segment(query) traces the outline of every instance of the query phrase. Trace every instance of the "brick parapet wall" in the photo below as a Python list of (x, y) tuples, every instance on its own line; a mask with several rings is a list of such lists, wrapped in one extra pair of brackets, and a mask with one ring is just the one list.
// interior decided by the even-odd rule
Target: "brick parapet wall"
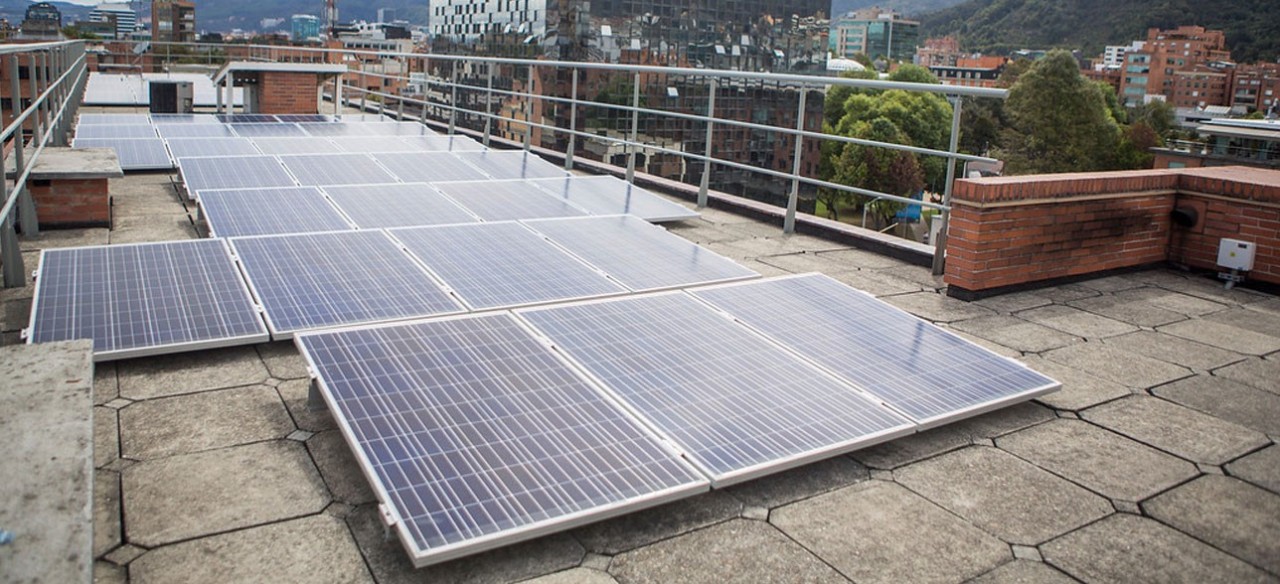
[(259, 83), (262, 89), (259, 104), (259, 113), (268, 114), (315, 114), (319, 112), (319, 96), (318, 89), (321, 82), (320, 77), (314, 73), (278, 72), (262, 72)]
[[(953, 207), (949, 230), (946, 278), (951, 295), (968, 297), (1171, 260), (1198, 268), (1215, 269), (1218, 241), (1224, 236), (1258, 243), (1257, 263), (1250, 278), (1280, 284), (1280, 172), (1236, 167), (1211, 168), (985, 178), (958, 181), (953, 194)], [(1200, 220), (1190, 228), (1175, 226), (1169, 216), (1174, 207), (1195, 207)]]
[(62, 179), (31, 182), (30, 189), (40, 226), (48, 228), (110, 227), (110, 199), (108, 191), (109, 185), (107, 177), (98, 179)]

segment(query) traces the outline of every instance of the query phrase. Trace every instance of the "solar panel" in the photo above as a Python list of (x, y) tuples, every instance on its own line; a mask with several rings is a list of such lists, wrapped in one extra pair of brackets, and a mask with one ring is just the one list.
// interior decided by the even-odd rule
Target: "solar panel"
[(535, 233), (517, 223), (493, 223), (399, 229), (391, 231), (392, 236), (403, 242), (407, 250), (420, 259), (473, 309), (488, 309), (624, 293), (626, 289), (608, 280), (605, 276), (564, 252)]
[(217, 240), (190, 241), (52, 249), (42, 253), (27, 341), (37, 343), (92, 338), (97, 361), (267, 341), (267, 332), (224, 242)]
[(172, 138), (167, 140), (168, 147), (174, 158), (221, 156), (237, 156), (256, 155), (261, 154), (248, 139), (240, 138)]
[(164, 141), (158, 138), (118, 139), (87, 139), (77, 137), (74, 142), (75, 148), (111, 148), (115, 150), (122, 170), (143, 170), (170, 169), (175, 166), (166, 150)]
[(255, 295), (263, 306), (272, 338), (279, 339), (300, 331), (322, 328), (461, 312), (463, 308), (434, 282), (426, 271), (382, 231), (347, 231), (333, 233), (237, 238), (230, 240)]
[(103, 114), (83, 113), (78, 118), (78, 125), (146, 125), (152, 123), (151, 115), (145, 114)]
[(274, 116), (282, 122), (293, 123), (325, 123), (334, 121), (331, 116), (320, 114), (285, 114), (283, 115), (277, 114)]
[(469, 163), (474, 165), (495, 179), (540, 178), (549, 178), (570, 176), (567, 171), (534, 155), (519, 151), (485, 151), (481, 152), (456, 152), (454, 155)]
[(276, 116), (267, 114), (217, 114), (216, 116), (219, 121), (230, 124), (255, 123), (271, 124), (281, 122)]
[(1014, 360), (1002, 357), (870, 296), (819, 274), (814, 274), (706, 289), (692, 293), (825, 367), (845, 377), (923, 425), (971, 415), (1041, 395), (1057, 388), (1058, 384)]
[(823, 372), (681, 292), (661, 294), (516, 311), (652, 426), (679, 446), (720, 487), (883, 441), (914, 430), (914, 425), (838, 379)]
[(375, 136), (380, 135), (371, 127), (375, 124), (338, 122), (334, 123), (302, 123), (298, 124), (308, 135), (324, 137), (341, 136)]
[(416, 152), (412, 153), (379, 153), (371, 155), (404, 182), (426, 182), (472, 180), (482, 180), (490, 178), (479, 170), (446, 152)]
[(275, 156), (227, 156), (225, 157), (188, 157), (178, 158), (178, 166), (189, 195), (194, 198), (194, 192), (206, 190), (294, 186), (297, 184)]
[(486, 221), (496, 221), (561, 217), (576, 217), (588, 215), (585, 211), (522, 180), (510, 180), (494, 181), (439, 182), (432, 185)]
[(234, 123), (229, 125), (236, 135), (247, 138), (266, 137), (304, 137), (309, 136), (295, 124), (275, 123)]
[(158, 113), (150, 115), (151, 122), (157, 125), (164, 124), (177, 124), (188, 123), (211, 124), (222, 124), (215, 115), (209, 114), (188, 114), (168, 113), (164, 114)]
[(396, 178), (383, 169), (369, 156), (362, 154), (316, 154), (312, 155), (301, 155), (281, 156), (280, 160), (298, 179), (300, 184), (318, 186), (360, 184), (373, 184), (395, 182)]
[[(414, 145), (393, 136), (353, 136), (351, 137), (342, 137), (336, 140), (336, 148), (344, 152), (360, 153), (391, 152), (416, 152), (424, 150)], [(434, 136), (421, 136), (420, 138), (437, 138)]]
[(263, 153), (280, 155), (338, 153), (340, 149), (327, 139), (307, 136), (309, 137), (298, 137), (276, 138), (262, 137), (254, 138), (253, 141)]
[(391, 121), (383, 123), (362, 123), (365, 127), (362, 131), (374, 136), (412, 136), (435, 135), (435, 133), (422, 124), (414, 122), (399, 122)]
[(652, 222), (677, 221), (698, 218), (698, 213), (624, 181), (611, 176), (574, 177), (558, 179), (535, 179), (530, 182), (594, 214), (608, 215), (617, 214), (631, 214)]
[(415, 565), (421, 567), (696, 494), (707, 489), (706, 481), (630, 417), (583, 380), (508, 314), (301, 335), (296, 342), (318, 376), (318, 385), (381, 502), (389, 508), (396, 529)]
[(448, 136), (440, 135), (432, 136), (410, 136), (400, 137), (399, 140), (412, 146), (415, 150), (426, 151), (482, 151), (487, 149), (482, 143), (466, 136), (456, 135)]
[(156, 128), (148, 124), (126, 125), (106, 124), (92, 125), (77, 126), (75, 135), (76, 139), (111, 139), (134, 138), (157, 138)]
[(281, 188), (197, 191), (197, 197), (211, 237), (230, 237), (334, 231), (348, 229), (352, 227), (335, 207), (325, 197), (316, 187), (286, 187)]
[(156, 129), (161, 137), (166, 139), (183, 138), (230, 138), (237, 137), (228, 126), (220, 123), (214, 124), (199, 123), (193, 124), (179, 123), (156, 124)]
[(392, 183), (375, 185), (341, 186), (328, 186), (323, 189), (330, 197), (357, 226), (364, 229), (469, 223), (478, 221), (477, 217), (426, 183)]
[(633, 216), (606, 216), (562, 219), (530, 220), (526, 224), (595, 266), (634, 291), (651, 290), (730, 280), (759, 277), (757, 273), (717, 254)]

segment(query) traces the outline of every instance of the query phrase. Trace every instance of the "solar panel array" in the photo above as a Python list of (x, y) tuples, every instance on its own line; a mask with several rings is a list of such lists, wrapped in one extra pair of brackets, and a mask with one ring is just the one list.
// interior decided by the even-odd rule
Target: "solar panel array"
[(346, 230), (352, 227), (342, 214), (327, 200), (322, 192), (313, 187), (285, 187), (258, 189), (208, 190), (196, 192), (202, 214), (212, 237), (232, 237)]
[(119, 139), (99, 138), (77, 138), (73, 141), (73, 148), (110, 148), (115, 150), (122, 170), (161, 170), (173, 168), (173, 163), (165, 146), (165, 142), (158, 138), (123, 138)]
[(433, 184), (437, 189), (470, 210), (485, 221), (504, 221), (508, 220), (586, 216), (586, 211), (525, 181), (519, 180), (492, 180), (488, 181), (441, 182)]

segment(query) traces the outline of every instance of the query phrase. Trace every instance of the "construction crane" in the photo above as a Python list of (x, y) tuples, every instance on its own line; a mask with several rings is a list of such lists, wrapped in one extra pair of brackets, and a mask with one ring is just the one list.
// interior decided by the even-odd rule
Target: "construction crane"
[(330, 39), (337, 37), (336, 29), (339, 23), (338, 16), (337, 0), (326, 0), (326, 8), (325, 12), (326, 28)]

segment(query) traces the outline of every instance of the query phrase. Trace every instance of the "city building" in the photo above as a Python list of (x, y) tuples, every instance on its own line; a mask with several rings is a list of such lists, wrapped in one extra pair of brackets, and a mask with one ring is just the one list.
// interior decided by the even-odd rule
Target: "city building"
[(89, 22), (111, 22), (115, 24), (115, 39), (130, 39), (138, 27), (136, 12), (132, 9), (128, 3), (103, 3), (95, 7), (89, 14)]
[(1233, 87), (1230, 97), (1232, 106), (1242, 106), (1251, 111), (1260, 111), (1269, 116), (1280, 116), (1280, 63), (1260, 63), (1256, 64), (1240, 64), (1235, 67)]
[(934, 65), (927, 67), (943, 84), (950, 85), (981, 87), (996, 87), (999, 78), (1009, 60), (1005, 57), (975, 55), (956, 59), (954, 65)]
[[(1171, 30), (1149, 29), (1142, 49), (1126, 51), (1120, 97), (1129, 106), (1153, 99), (1146, 96), (1158, 96), (1169, 101), (1175, 101), (1175, 71), (1194, 71), (1197, 66), (1231, 62), (1230, 52), (1226, 49), (1224, 32), (1219, 30), (1208, 30), (1199, 26), (1182, 26)], [(1194, 81), (1191, 83), (1206, 83), (1206, 80)]]
[(1196, 132), (1205, 138), (1205, 142), (1173, 142), (1162, 148), (1153, 148), (1155, 168), (1190, 168), (1239, 165), (1273, 169), (1280, 169), (1280, 120), (1211, 119), (1196, 127)]
[(936, 66), (954, 66), (962, 54), (960, 47), (959, 39), (953, 35), (925, 39), (921, 46), (917, 48), (915, 56), (915, 64), (928, 68)]
[(1176, 107), (1204, 107), (1214, 105), (1223, 105), (1229, 103), (1229, 96), (1233, 67), (1228, 64), (1213, 64), (1211, 65), (1201, 65), (1181, 70), (1175, 70), (1171, 76), (1172, 82), (1172, 95), (1167, 95), (1167, 100)]
[(26, 10), (24, 19), (20, 26), (22, 37), (30, 39), (55, 39), (59, 37), (62, 26), (62, 16), (60, 12), (53, 4), (46, 2), (40, 2), (29, 5)]
[(1142, 50), (1145, 44), (1143, 41), (1135, 41), (1129, 45), (1110, 45), (1105, 47), (1100, 67), (1104, 69), (1118, 69), (1123, 68), (1126, 56), (1128, 53)]
[(873, 7), (848, 13), (831, 21), (830, 48), (834, 55), (847, 58), (859, 53), (875, 58), (883, 58), (893, 61), (910, 60), (915, 55), (919, 40), (919, 22), (905, 19), (894, 11)]
[(321, 25), (319, 17), (307, 14), (296, 14), (291, 17), (291, 39), (296, 42), (306, 42), (320, 39)]
[(182, 43), (190, 43), (195, 42), (196, 35), (195, 22), (195, 4), (193, 0), (152, 0), (152, 24), (153, 40), (157, 42)]

